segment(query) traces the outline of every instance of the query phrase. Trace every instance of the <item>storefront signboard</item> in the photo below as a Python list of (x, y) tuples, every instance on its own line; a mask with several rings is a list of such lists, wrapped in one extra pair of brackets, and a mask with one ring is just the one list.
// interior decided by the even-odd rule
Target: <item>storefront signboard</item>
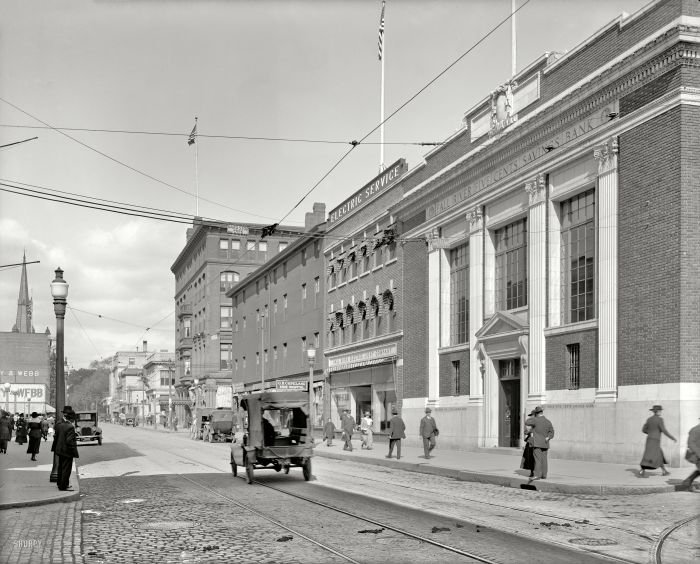
[(288, 380), (275, 380), (275, 386), (277, 390), (294, 391), (308, 391), (308, 381)]
[(375, 348), (337, 356), (328, 358), (328, 368), (329, 372), (349, 369), (364, 366), (368, 366), (388, 362), (397, 356), (397, 344), (392, 344)]

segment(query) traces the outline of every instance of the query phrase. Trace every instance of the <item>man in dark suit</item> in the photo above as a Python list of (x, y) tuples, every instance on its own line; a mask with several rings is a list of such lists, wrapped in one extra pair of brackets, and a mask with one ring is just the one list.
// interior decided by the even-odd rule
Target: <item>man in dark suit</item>
[(525, 425), (531, 427), (533, 452), (535, 464), (533, 479), (546, 479), (548, 470), (548, 463), (547, 459), (550, 440), (554, 437), (554, 431), (552, 423), (543, 415), (543, 409), (538, 405), (533, 411), (534, 416), (527, 419)]
[(435, 421), (431, 415), (431, 408), (427, 407), (425, 409), (425, 416), (421, 419), (420, 424), (419, 433), (422, 438), (424, 451), (424, 459), (431, 459), (430, 452), (436, 447), (436, 437), (438, 433), (438, 429)]
[(392, 410), (393, 416), (389, 422), (389, 428), (390, 432), (389, 437), (389, 452), (386, 458), (391, 458), (395, 446), (397, 450), (397, 460), (401, 458), (401, 440), (406, 438), (405, 431), (405, 424), (402, 418), (398, 414), (398, 410), (395, 406)]
[(351, 439), (352, 441), (352, 437), (356, 423), (354, 417), (351, 417), (350, 410), (346, 409), (341, 424), (343, 430), (344, 436), (344, 443), (343, 450), (353, 451)]
[(71, 406), (65, 406), (62, 411), (63, 415), (63, 420), (55, 424), (55, 433), (51, 451), (55, 453), (59, 458), (57, 484), (59, 490), (64, 491), (72, 491), (69, 481), (72, 470), (73, 463), (73, 459), (79, 457), (75, 428), (73, 422), (75, 414)]

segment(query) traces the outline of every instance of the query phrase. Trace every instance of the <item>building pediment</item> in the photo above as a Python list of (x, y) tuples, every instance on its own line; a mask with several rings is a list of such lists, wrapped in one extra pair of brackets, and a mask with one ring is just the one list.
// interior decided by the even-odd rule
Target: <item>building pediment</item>
[(529, 329), (529, 325), (527, 317), (527, 311), (519, 313), (513, 313), (502, 311), (497, 311), (476, 333), (476, 338), (480, 341), (488, 340), (491, 338), (500, 338), (506, 336), (515, 336), (521, 334), (527, 333)]

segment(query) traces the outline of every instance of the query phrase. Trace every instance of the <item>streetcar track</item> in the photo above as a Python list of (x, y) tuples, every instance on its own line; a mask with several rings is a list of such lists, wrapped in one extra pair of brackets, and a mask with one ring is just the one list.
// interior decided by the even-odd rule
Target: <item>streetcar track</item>
[[(461, 500), (502, 509), (540, 516), (544, 518), (555, 519), (576, 524), (582, 524), (578, 520), (567, 517), (563, 517), (555, 513), (536, 511), (501, 504), (493, 502), (485, 501), (463, 496), (459, 496)], [(624, 528), (613, 525), (604, 525), (592, 522), (586, 523), (586, 525), (605, 527), (610, 529), (614, 529), (624, 533), (632, 535), (648, 541), (654, 542), (654, 538), (644, 534)], [(431, 490), (419, 487), (411, 486), (410, 489), (415, 489), (427, 494), (433, 494)], [(379, 479), (362, 476), (362, 479), (379, 483), (383, 483)], [(347, 477), (358, 477), (341, 471), (339, 473)], [(408, 489), (409, 487), (401, 484), (393, 484), (396, 486)]]
[[(298, 498), (312, 504), (321, 506), (333, 511), (394, 531), (398, 533), (449, 551), (489, 564), (498, 564), (498, 562), (493, 560), (489, 560), (475, 554), (464, 551), (455, 547), (450, 547), (428, 538), (405, 531), (396, 528), (344, 510), (280, 489), (274, 487), (256, 480), (254, 483), (268, 488), (283, 494)], [(593, 554), (608, 560), (628, 564), (638, 564), (637, 561), (611, 555), (605, 553), (594, 549), (588, 548), (582, 552)], [(582, 550), (573, 546), (551, 539), (546, 542), (550, 544), (555, 544), (569, 551)], [(215, 466), (178, 454), (181, 457), (196, 462), (201, 465), (206, 467), (211, 468), (223, 473), (228, 473)], [(211, 489), (187, 477), (183, 476), (182, 477), (192, 482), (205, 489)], [(226, 499), (231, 499), (223, 494), (210, 490), (214, 493)], [(384, 500), (385, 503), (389, 503), (400, 506), (401, 504), (388, 500)], [(502, 506), (497, 504), (492, 504), (503, 509), (513, 509), (506, 506)], [(522, 537), (523, 535), (516, 532), (509, 532), (507, 533)], [(231, 500), (237, 505), (241, 506), (245, 509), (249, 509), (247, 506), (243, 506), (238, 502)], [(239, 479), (244, 479), (244, 476), (238, 476)], [(548, 516), (551, 518), (559, 518), (555, 516)], [(436, 513), (434, 514), (444, 517), (443, 515)], [(311, 541), (320, 546), (316, 541)], [(593, 523), (587, 523), (591, 525), (596, 525)], [(283, 524), (282, 527), (286, 528)]]
[(696, 519), (700, 519), (700, 513), (677, 522), (664, 529), (655, 542), (651, 549), (651, 560), (656, 564), (662, 564), (662, 560), (661, 558), (663, 545), (668, 537), (674, 532)]

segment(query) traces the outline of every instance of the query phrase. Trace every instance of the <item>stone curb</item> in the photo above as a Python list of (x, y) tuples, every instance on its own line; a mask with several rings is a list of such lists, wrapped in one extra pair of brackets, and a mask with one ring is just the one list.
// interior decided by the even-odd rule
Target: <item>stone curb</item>
[(0, 510), (22, 507), (38, 506), (56, 503), (68, 503), (80, 500), (80, 484), (77, 469), (77, 464), (74, 458), (73, 465), (73, 469), (71, 473), (71, 481), (74, 482), (74, 491), (46, 498), (37, 498), (26, 500), (20, 500), (4, 503), (0, 503)]
[(618, 485), (596, 484), (564, 484), (545, 481), (530, 482), (527, 478), (514, 477), (442, 467), (421, 463), (390, 459), (378, 459), (348, 454), (314, 451), (315, 456), (338, 460), (350, 460), (354, 462), (398, 469), (420, 473), (452, 478), (463, 481), (492, 484), (507, 487), (552, 493), (600, 495), (639, 495), (674, 492), (679, 489), (673, 484), (653, 486)]

